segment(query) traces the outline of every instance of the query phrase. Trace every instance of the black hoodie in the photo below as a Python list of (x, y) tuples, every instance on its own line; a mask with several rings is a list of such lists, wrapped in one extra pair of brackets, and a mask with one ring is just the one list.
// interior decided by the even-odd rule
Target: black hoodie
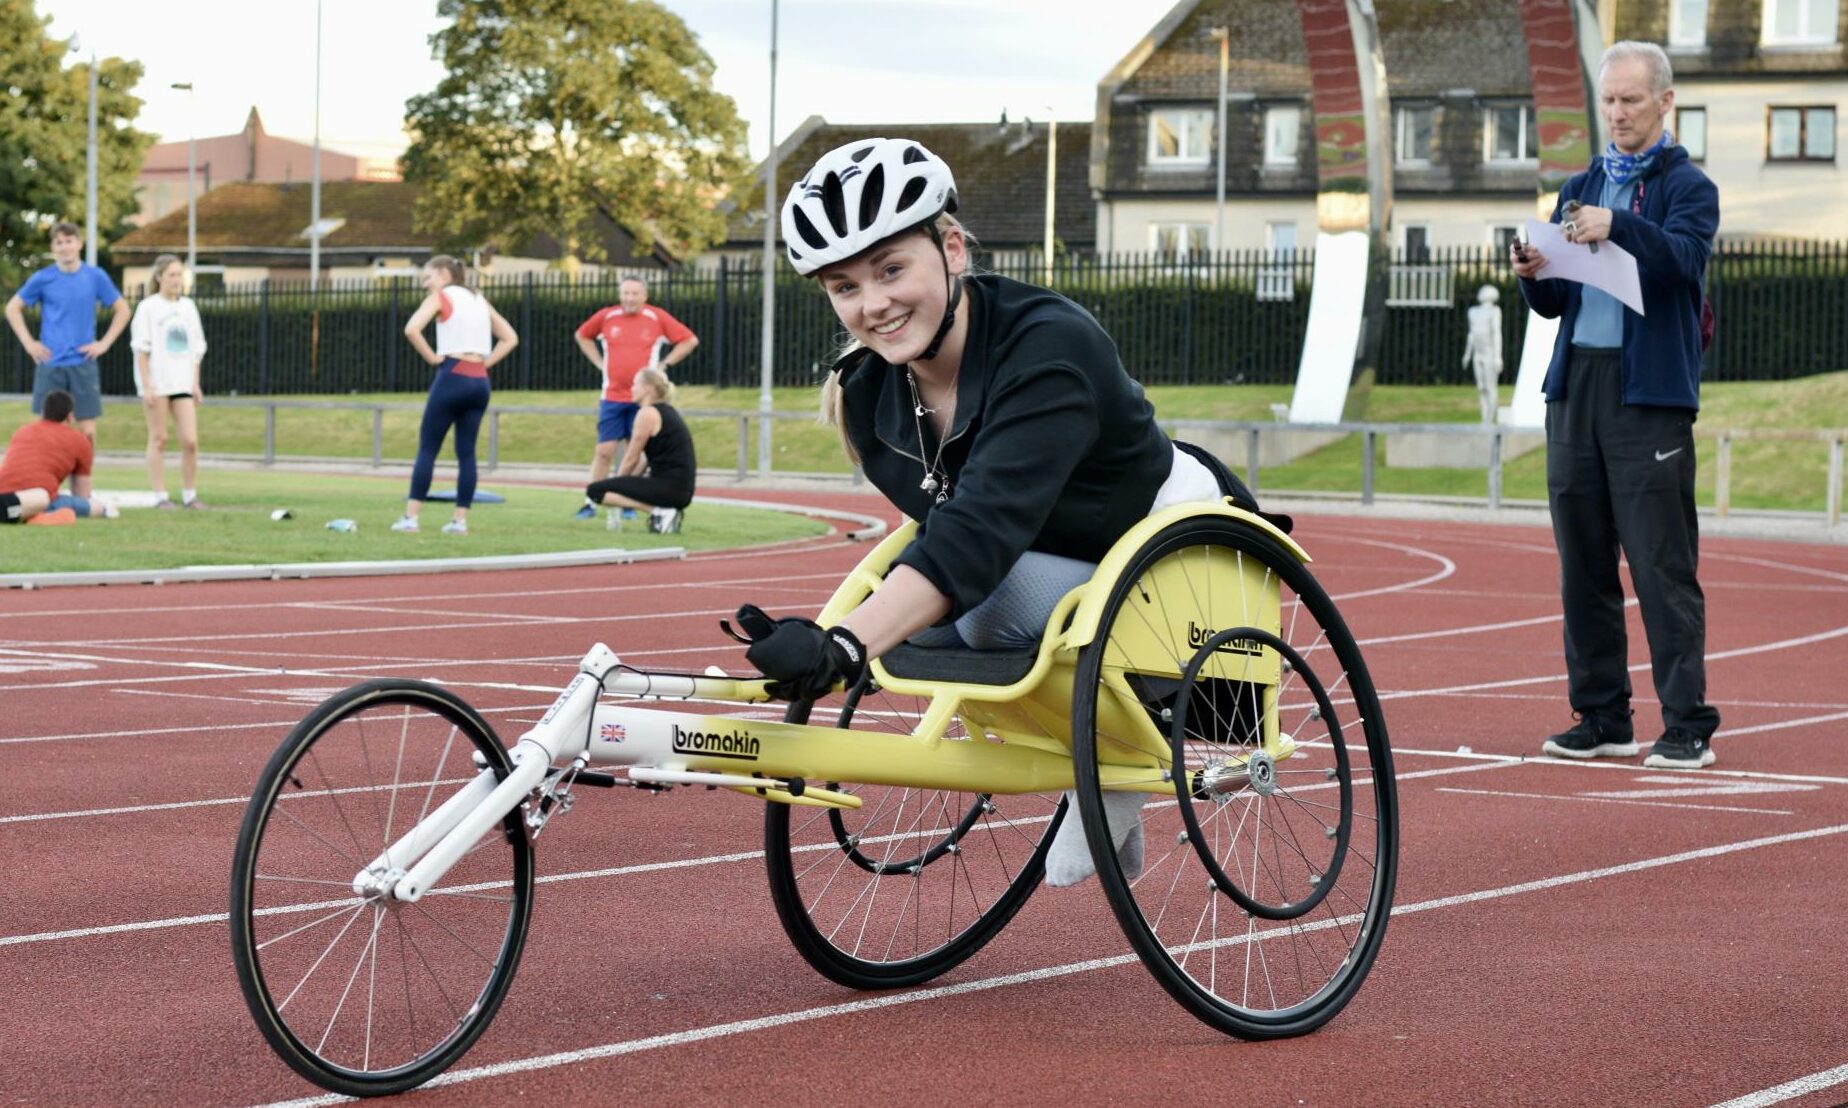
[(1096, 563), (1133, 524), (1146, 516), (1172, 465), (1173, 451), (1138, 383), (1128, 375), (1110, 338), (1086, 310), (1056, 293), (999, 276), (983, 275), (965, 281), (969, 325), (957, 382), (957, 407), (938, 462), (953, 494), (941, 505), (922, 487), (927, 458), (936, 459), (939, 441), (929, 421), (917, 417), (903, 367), (893, 367), (867, 350), (856, 350), (841, 361), (845, 428), (869, 480), (907, 515), (920, 522), (919, 536), (896, 560), (919, 571), (951, 600), (951, 620), (988, 598), (1024, 551), (1034, 550)]

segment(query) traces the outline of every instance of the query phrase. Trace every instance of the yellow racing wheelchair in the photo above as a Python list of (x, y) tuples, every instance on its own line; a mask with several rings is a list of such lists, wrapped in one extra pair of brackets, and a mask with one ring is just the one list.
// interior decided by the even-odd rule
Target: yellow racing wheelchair
[[(954, 968), (1000, 931), (1042, 881), (1047, 853), (1074, 796), (1104, 892), (1135, 952), (1173, 998), (1212, 1028), (1250, 1040), (1299, 1035), (1318, 1029), (1352, 999), (1375, 960), (1390, 915), (1398, 857), (1396, 794), (1385, 720), (1359, 649), (1298, 544), (1269, 521), (1226, 500), (1156, 512), (1118, 541), (1090, 580), (1061, 599), (1037, 648), (1017, 653), (899, 647), (875, 662), (861, 686), (788, 707), (783, 720), (682, 710), (696, 702), (765, 703), (764, 678), (635, 671), (599, 643), (545, 715), (508, 750), (485, 719), (448, 689), (408, 680), (371, 680), (328, 699), (292, 730), (263, 771), (241, 827), (233, 869), (230, 918), (239, 983), (261, 1031), (288, 1065), (326, 1089), (353, 1095), (391, 1094), (428, 1081), (462, 1056), (491, 1022), (520, 962), (534, 895), (534, 840), (589, 787), (722, 787), (765, 801), (765, 854), (774, 907), (799, 953), (828, 979), (862, 990), (914, 986)], [(819, 622), (836, 622), (873, 592), (914, 531), (907, 524), (872, 549), (827, 603)], [(1115, 791), (1145, 796), (1133, 826), (1110, 825), (1102, 798)]]

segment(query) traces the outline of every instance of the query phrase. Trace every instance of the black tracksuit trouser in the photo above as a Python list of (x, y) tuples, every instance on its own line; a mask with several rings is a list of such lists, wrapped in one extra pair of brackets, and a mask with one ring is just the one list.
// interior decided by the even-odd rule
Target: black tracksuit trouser
[(1639, 604), (1664, 725), (1707, 738), (1719, 727), (1719, 713), (1705, 701), (1705, 599), (1697, 579), (1698, 529), (1694, 499), (1694, 410), (1623, 404), (1621, 351), (1573, 347), (1568, 355), (1566, 396), (1547, 402), (1547, 487), (1555, 540), (1560, 557), (1565, 651), (1570, 705), (1578, 712), (1628, 712), (1631, 695), (1623, 592), (1618, 563), (1619, 549), (1627, 559)]

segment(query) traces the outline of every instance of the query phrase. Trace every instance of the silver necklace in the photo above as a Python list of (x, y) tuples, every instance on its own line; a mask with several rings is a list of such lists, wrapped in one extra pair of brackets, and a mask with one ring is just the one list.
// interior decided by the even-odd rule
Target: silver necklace
[[(928, 494), (934, 494), (934, 503), (941, 504), (948, 500), (951, 492), (948, 476), (940, 468), (941, 457), (949, 436), (945, 434), (940, 440), (933, 457), (925, 466), (925, 471), (919, 487)], [(907, 381), (910, 389), (919, 444), (919, 455), (921, 463), (926, 449), (922, 421), (925, 414), (934, 414), (936, 410), (923, 405), (913, 372), (907, 367)]]

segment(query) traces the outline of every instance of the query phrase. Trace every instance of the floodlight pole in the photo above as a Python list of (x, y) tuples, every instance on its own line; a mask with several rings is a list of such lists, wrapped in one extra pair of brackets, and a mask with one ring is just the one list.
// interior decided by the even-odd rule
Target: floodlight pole
[(87, 160), (86, 175), (86, 263), (94, 267), (97, 259), (98, 183), (97, 117), (98, 113), (98, 76), (96, 55), (92, 50), (89, 64), (88, 85)]
[(1050, 105), (1047, 109), (1048, 115), (1048, 150), (1046, 172), (1045, 212), (1044, 231), (1044, 283), (1049, 289), (1053, 282), (1055, 226), (1056, 148), (1056, 119)]
[(187, 252), (185, 264), (189, 280), (195, 280), (196, 256), (196, 101), (193, 95), (193, 83), (172, 83), (171, 88), (189, 92), (189, 122), (187, 194)]
[(1217, 107), (1217, 125), (1215, 145), (1217, 149), (1215, 227), (1212, 249), (1216, 252), (1226, 250), (1225, 237), (1226, 136), (1229, 57), (1229, 28), (1222, 26), (1209, 29), (1209, 36), (1219, 43), (1219, 85)]
[(761, 279), (763, 304), (762, 342), (760, 374), (758, 468), (760, 476), (769, 477), (772, 462), (771, 415), (773, 408), (776, 251), (778, 200), (776, 195), (778, 156), (775, 120), (778, 17), (778, 1), (772, 0), (769, 64), (770, 74), (769, 112), (767, 126), (768, 148), (764, 183), (765, 205), (764, 237)]
[(321, 171), (320, 116), (322, 26), (322, 1), (316, 0), (316, 17), (314, 104), (314, 127), (311, 172), (310, 264), (309, 285), (311, 293), (318, 288), (320, 261), (321, 215)]

